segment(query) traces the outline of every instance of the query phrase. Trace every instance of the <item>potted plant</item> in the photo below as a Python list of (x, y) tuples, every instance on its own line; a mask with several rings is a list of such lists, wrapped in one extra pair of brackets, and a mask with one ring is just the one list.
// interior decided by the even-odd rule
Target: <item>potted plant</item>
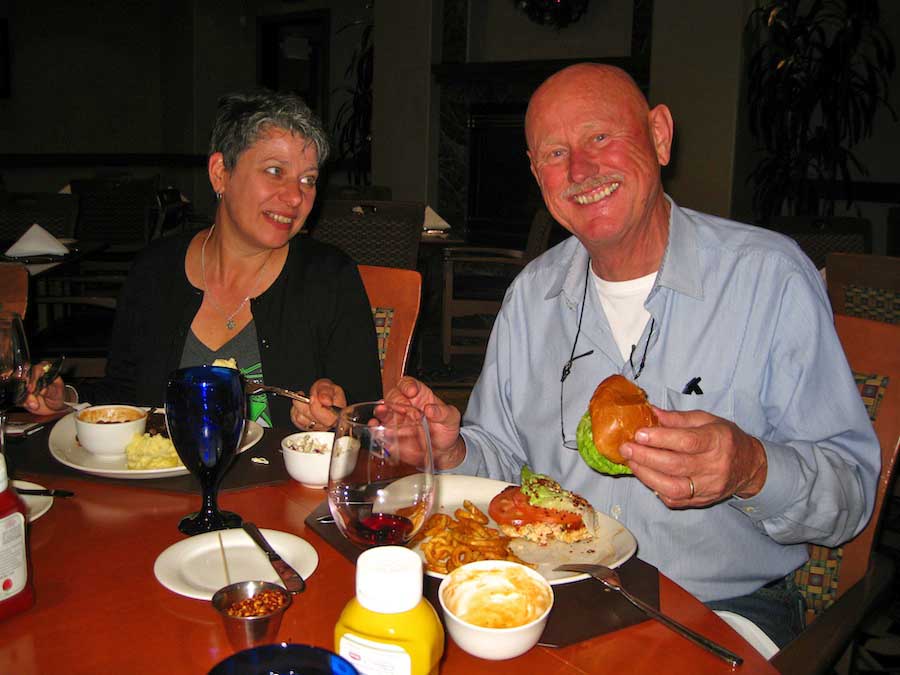
[(356, 186), (366, 186), (370, 185), (371, 159), (372, 91), (374, 60), (374, 50), (372, 40), (373, 23), (369, 20), (356, 20), (340, 29), (339, 32), (349, 28), (362, 26), (360, 41), (354, 49), (345, 72), (345, 79), (351, 80), (352, 85), (337, 89), (347, 93), (350, 97), (342, 103), (336, 114), (334, 124), (334, 135), (338, 160), (346, 169), (349, 184)]
[(874, 116), (880, 105), (885, 107), (897, 118), (887, 100), (888, 82), (896, 64), (891, 42), (880, 26), (878, 0), (760, 0), (746, 23), (753, 46), (748, 73), (748, 96), (751, 133), (761, 144), (765, 154), (750, 174), (754, 187), (754, 213), (763, 222), (780, 215), (832, 216), (840, 193), (846, 196), (848, 207), (852, 202), (853, 176), (868, 173), (852, 152), (853, 146), (871, 135)]

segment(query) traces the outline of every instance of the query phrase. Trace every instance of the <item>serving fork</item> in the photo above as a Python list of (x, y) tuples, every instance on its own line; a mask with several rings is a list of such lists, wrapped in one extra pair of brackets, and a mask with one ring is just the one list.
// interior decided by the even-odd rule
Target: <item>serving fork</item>
[[(285, 397), (305, 403), (310, 404), (310, 399), (306, 395), (283, 388), (275, 386), (253, 383), (249, 381), (245, 383), (245, 393), (249, 395), (259, 394), (265, 392)], [(336, 406), (331, 406), (331, 410), (338, 416), (343, 408)]]
[(623, 586), (617, 572), (610, 568), (599, 564), (567, 564), (556, 567), (555, 570), (578, 572), (589, 574), (609, 589), (621, 594), (633, 605), (672, 630), (734, 666), (742, 664), (743, 660), (740, 656), (706, 638), (672, 619), (644, 601), (628, 592)]

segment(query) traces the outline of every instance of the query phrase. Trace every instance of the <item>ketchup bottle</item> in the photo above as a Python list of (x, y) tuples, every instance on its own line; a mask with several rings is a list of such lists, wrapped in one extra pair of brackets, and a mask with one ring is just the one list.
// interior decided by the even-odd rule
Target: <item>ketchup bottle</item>
[(27, 515), (25, 505), (9, 482), (5, 458), (0, 454), (0, 621), (28, 609), (34, 604), (34, 594), (26, 533)]

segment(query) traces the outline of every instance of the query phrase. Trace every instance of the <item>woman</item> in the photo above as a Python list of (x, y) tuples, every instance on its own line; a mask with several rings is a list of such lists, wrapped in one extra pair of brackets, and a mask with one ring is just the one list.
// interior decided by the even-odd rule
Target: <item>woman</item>
[[(319, 168), (329, 152), (324, 130), (301, 99), (291, 94), (258, 91), (222, 97), (211, 136), (208, 175), (218, 200), (214, 225), (197, 233), (160, 240), (145, 249), (134, 264), (119, 301), (106, 376), (97, 387), (80, 393), (88, 400), (158, 404), (164, 400), (167, 375), (176, 368), (233, 358), (249, 380), (310, 392), (311, 405), (275, 397), (250, 399), (251, 418), (272, 426), (292, 422), (301, 429), (329, 428), (336, 420), (330, 406), (381, 397), (380, 371), (370, 306), (355, 263), (337, 249), (305, 237), (296, 238), (314, 204)], [(60, 380), (41, 395), (29, 397), (26, 406), (37, 413), (60, 408)]]

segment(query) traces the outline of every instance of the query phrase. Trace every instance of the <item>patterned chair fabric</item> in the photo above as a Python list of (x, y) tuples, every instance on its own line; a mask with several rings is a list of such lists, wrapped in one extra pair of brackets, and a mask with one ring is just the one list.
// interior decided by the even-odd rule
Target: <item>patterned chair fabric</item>
[(845, 288), (845, 313), (848, 315), (896, 324), (900, 324), (900, 293), (895, 290), (865, 287), (854, 284), (848, 284)]
[[(816, 545), (809, 545), (810, 557), (805, 564), (793, 573), (794, 581), (805, 598), (808, 612), (816, 617), (834, 603), (838, 596), (840, 567), (843, 557), (843, 547), (832, 548)], [(889, 383), (889, 377), (875, 374), (865, 374), (853, 372), (853, 375), (870, 418), (873, 422), (877, 419), (878, 409)]]
[(424, 217), (424, 204), (419, 202), (336, 200), (325, 200), (321, 205), (319, 213), (313, 217), (311, 232), (313, 238), (336, 246), (345, 252), (359, 264), (415, 270)]
[(377, 307), (371, 307), (375, 327), (380, 368), (383, 370), (389, 342), (394, 311), (393, 308)]
[(832, 253), (827, 256), (826, 269), (826, 276), (829, 299), (835, 313), (894, 324), (900, 324), (900, 258), (887, 256), (841, 253)]

